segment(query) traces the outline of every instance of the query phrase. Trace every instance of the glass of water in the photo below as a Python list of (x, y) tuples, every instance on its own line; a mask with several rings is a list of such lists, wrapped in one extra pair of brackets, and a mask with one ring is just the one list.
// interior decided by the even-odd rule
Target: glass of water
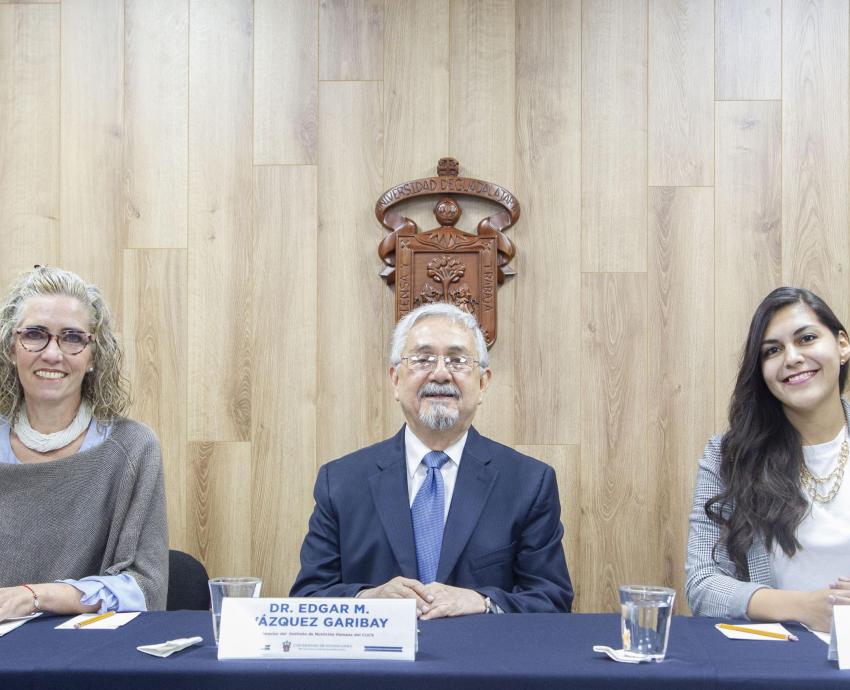
[(211, 609), (215, 641), (218, 645), (221, 614), (222, 610), (222, 602), (225, 597), (231, 597), (254, 598), (259, 597), (262, 583), (261, 579), (254, 577), (221, 577), (208, 580), (211, 599)]
[(675, 589), (657, 586), (633, 585), (624, 585), (619, 588), (619, 593), (621, 608), (621, 629), (624, 653), (628, 656), (655, 661), (663, 660), (666, 653), (675, 594)]

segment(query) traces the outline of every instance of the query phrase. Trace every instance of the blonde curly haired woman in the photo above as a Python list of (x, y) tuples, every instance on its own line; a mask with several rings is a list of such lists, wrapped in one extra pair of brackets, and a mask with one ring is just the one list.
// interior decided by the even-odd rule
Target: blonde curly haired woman
[(68, 614), (92, 611), (128, 611), (164, 609), (167, 592), (168, 551), (162, 464), (159, 443), (150, 428), (121, 416), (129, 402), (121, 370), (121, 352), (112, 328), (110, 312), (99, 290), (71, 272), (49, 267), (37, 267), (16, 281), (0, 307), (0, 555), (0, 620), (27, 616), (39, 611)]

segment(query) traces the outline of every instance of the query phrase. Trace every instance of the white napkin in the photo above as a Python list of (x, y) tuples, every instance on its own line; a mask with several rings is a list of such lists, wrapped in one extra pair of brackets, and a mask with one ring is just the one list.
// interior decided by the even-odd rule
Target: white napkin
[(183, 638), (167, 641), (163, 643), (139, 646), (137, 650), (141, 652), (155, 656), (164, 658), (169, 656), (175, 652), (182, 650), (190, 646), (203, 642), (203, 637), (192, 637), (190, 638)]

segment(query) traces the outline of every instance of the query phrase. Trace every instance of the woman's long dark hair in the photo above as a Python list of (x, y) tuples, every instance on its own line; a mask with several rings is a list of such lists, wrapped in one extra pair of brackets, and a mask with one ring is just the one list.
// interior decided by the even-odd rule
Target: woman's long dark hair
[[(804, 303), (814, 312), (820, 322), (836, 336), (845, 329), (828, 305), (818, 296), (806, 289), (782, 287), (774, 290), (762, 301), (753, 315), (729, 411), (729, 430), (722, 439), (720, 475), (726, 489), (706, 502), (705, 509), (708, 518), (722, 526), (727, 550), (741, 577), (748, 577), (747, 553), (757, 535), (762, 536), (769, 551), (776, 542), (790, 558), (800, 546), (795, 531), (809, 507), (802, 493), (799, 475), (803, 460), (801, 436), (787, 419), (780, 401), (769, 391), (762, 372), (762, 343), (766, 328), (778, 310), (796, 303)], [(839, 391), (843, 391), (849, 368), (846, 364), (840, 366)]]

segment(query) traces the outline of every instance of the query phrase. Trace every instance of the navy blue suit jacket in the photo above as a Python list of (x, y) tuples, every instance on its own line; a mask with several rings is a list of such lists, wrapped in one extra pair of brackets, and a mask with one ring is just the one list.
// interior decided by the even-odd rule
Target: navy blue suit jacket
[[(470, 428), (461, 460), (445, 529), (436, 581), (475, 590), (498, 604), (506, 612), (570, 612), (573, 594), (562, 546), (563, 529), (554, 470), (549, 466), (484, 437)], [(359, 590), (380, 585), (397, 576), (418, 577), (407, 480), (403, 429), (393, 437), (322, 466), (314, 490), (315, 506), (301, 551), (301, 570), (289, 594), (293, 596), (353, 597)]]

